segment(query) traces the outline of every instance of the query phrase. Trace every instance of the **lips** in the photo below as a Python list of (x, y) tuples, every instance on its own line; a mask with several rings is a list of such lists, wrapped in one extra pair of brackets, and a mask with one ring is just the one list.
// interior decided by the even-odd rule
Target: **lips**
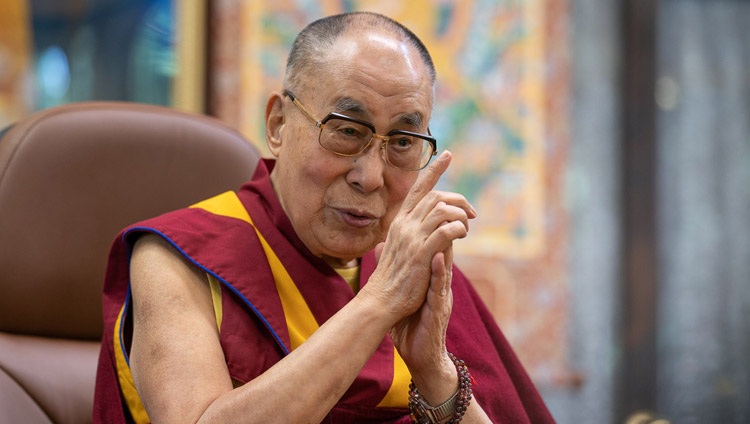
[(377, 217), (365, 211), (358, 210), (352, 209), (335, 209), (343, 221), (347, 224), (353, 227), (358, 228), (363, 228), (368, 226), (377, 220)]

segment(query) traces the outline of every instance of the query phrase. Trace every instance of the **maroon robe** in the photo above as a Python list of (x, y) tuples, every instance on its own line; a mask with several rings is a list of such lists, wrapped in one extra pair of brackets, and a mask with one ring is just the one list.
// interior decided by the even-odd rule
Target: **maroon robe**
[[(127, 358), (129, 338), (129, 253), (137, 236), (144, 233), (154, 233), (164, 238), (191, 262), (221, 282), (223, 317), (220, 330), (220, 339), (231, 377), (240, 384), (250, 381), (287, 355), (291, 345), (284, 313), (269, 265), (254, 228), (241, 220), (213, 214), (202, 209), (189, 208), (176, 211), (128, 227), (117, 238), (112, 246), (103, 297), (104, 335), (98, 370), (93, 421), (104, 423), (128, 422), (132, 419), (117, 377), (116, 345)], [(454, 305), (447, 332), (447, 349), (465, 361), (475, 382), (474, 396), (495, 423), (539, 423), (554, 422), (545, 405), (493, 318), (463, 274), (454, 267), (452, 286)], [(254, 225), (282, 262), (311, 310), (318, 324), (323, 323), (355, 296), (353, 290), (327, 263), (311, 254), (295, 233), (271, 186), (269, 174), (275, 162), (268, 160), (260, 163), (253, 179), (241, 188), (237, 196), (254, 221)], [(378, 349), (331, 412), (326, 422), (410, 422), (408, 408), (386, 408), (377, 406), (389, 389), (393, 376), (393, 344), (387, 335)], [(360, 286), (364, 286), (376, 266), (373, 254), (369, 253), (361, 259)], [(115, 330), (120, 312), (124, 307), (123, 324), (116, 335)]]

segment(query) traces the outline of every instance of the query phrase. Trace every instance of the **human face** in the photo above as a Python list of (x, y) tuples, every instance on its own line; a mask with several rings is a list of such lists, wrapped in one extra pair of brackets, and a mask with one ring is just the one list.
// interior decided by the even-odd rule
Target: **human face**
[[(387, 164), (378, 145), (374, 143), (358, 156), (344, 157), (326, 150), (317, 142), (319, 131), (288, 98), (277, 94), (269, 103), (269, 115), (277, 114), (283, 118), (266, 120), (273, 125), (267, 138), (270, 151), (278, 160), (271, 176), (277, 194), (298, 235), (312, 253), (323, 258), (335, 266), (342, 266), (359, 257), (385, 239), (388, 229), (402, 202), (418, 175), (416, 171), (404, 171)], [(412, 47), (380, 32), (343, 34), (332, 48), (328, 65), (295, 92), (304, 99), (310, 112), (320, 116), (335, 111), (373, 124), (378, 132), (384, 134), (395, 129), (426, 133), (432, 105), (432, 87), (428, 72), (416, 51)]]

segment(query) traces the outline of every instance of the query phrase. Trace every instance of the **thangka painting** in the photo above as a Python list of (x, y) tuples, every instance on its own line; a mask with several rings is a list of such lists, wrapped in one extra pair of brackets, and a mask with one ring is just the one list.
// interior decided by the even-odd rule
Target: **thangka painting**
[(540, 384), (569, 382), (571, 377), (566, 365), (567, 281), (566, 255), (567, 219), (562, 196), (562, 183), (568, 149), (566, 112), (569, 98), (567, 26), (569, 11), (566, 0), (487, 0), (459, 1), (437, 0), (392, 1), (382, 0), (287, 0), (259, 1), (215, 0), (211, 36), (212, 47), (210, 111), (236, 127), (255, 142), (261, 149), (265, 149), (263, 118), (267, 94), (281, 86), (286, 55), (297, 33), (312, 20), (339, 12), (365, 10), (381, 12), (405, 24), (423, 40), (433, 56), (438, 75), (437, 98), (430, 126), (440, 149), (450, 149), (455, 157), (439, 188), (463, 193), (479, 211), (479, 217), (470, 223), (469, 238), (456, 242), (456, 263), (469, 276), (535, 380)]

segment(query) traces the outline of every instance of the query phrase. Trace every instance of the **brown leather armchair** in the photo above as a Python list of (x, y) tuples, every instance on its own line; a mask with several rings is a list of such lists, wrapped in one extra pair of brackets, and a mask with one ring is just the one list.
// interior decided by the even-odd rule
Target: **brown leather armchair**
[(0, 423), (83, 423), (91, 421), (96, 368), (101, 334), (101, 291), (109, 247), (117, 232), (130, 223), (190, 204), (226, 190), (235, 189), (251, 177), (260, 156), (257, 151), (243, 136), (216, 120), (161, 107), (128, 103), (90, 102), (55, 107), (32, 115), (0, 133)]

